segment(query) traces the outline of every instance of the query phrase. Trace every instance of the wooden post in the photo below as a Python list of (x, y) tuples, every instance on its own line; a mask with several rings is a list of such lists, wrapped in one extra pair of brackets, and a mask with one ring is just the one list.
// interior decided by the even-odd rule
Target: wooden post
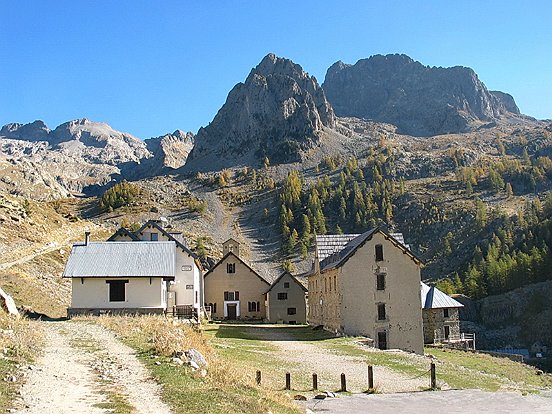
[(286, 390), (290, 390), (291, 388), (291, 377), (290, 373), (286, 373), (286, 384), (285, 388)]
[(312, 376), (313, 389), (314, 391), (318, 390), (318, 381), (317, 374), (315, 373), (313, 373)]
[(368, 386), (371, 391), (374, 387), (373, 374), (373, 367), (370, 365), (368, 365)]
[(340, 392), (345, 392), (347, 391), (346, 386), (346, 377), (344, 373), (342, 373), (341, 376), (341, 387)]
[(256, 372), (256, 381), (257, 385), (260, 385), (261, 383), (262, 375), (261, 377), (261, 372), (262, 371), (258, 370)]
[(435, 363), (432, 362), (431, 365), (431, 389), (436, 389), (436, 376)]

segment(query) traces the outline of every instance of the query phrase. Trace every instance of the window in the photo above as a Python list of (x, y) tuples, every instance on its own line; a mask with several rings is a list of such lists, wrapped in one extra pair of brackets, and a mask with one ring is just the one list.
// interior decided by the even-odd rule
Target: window
[(376, 259), (374, 259), (378, 262), (379, 261), (383, 261), (384, 259), (383, 250), (383, 246), (379, 244), (375, 246), (375, 251)]
[(444, 318), (448, 318), (449, 316), (449, 310), (448, 308), (444, 308), (443, 310), (443, 314)]
[(277, 298), (279, 300), (287, 300), (287, 293), (285, 292), (280, 292), (282, 293), (278, 293)]
[(335, 274), (333, 278), (334, 282), (334, 291), (337, 290), (336, 284), (337, 285), (336, 281), (336, 277)]
[(227, 291), (225, 292), (224, 293), (224, 300), (227, 301), (238, 301), (239, 299), (239, 291)]
[(386, 320), (386, 307), (384, 303), (380, 303), (376, 306), (378, 306), (377, 311), (378, 309), (378, 320)]
[(377, 279), (377, 290), (385, 290), (385, 274), (381, 273), (379, 273), (376, 275)]
[(284, 288), (289, 288), (290, 284), (289, 286), (289, 282), (284, 282)]
[(256, 302), (248, 302), (248, 311), (251, 312), (260, 312), (260, 302), (258, 301)]
[(109, 285), (109, 302), (124, 302), (126, 299), (126, 291), (125, 286), (128, 280), (110, 280), (105, 282)]
[(296, 315), (296, 308), (287, 308), (287, 314), (290, 315)]
[(153, 232), (151, 233), (150, 234), (150, 240), (153, 241), (158, 241), (158, 233), (154, 232)]
[(227, 273), (235, 273), (235, 263), (227, 263)]

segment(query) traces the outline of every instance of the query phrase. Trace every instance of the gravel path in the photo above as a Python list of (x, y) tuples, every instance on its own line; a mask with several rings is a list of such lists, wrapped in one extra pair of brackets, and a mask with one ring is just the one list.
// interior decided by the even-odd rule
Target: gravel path
[[(363, 357), (344, 355), (340, 355), (329, 349), (324, 348), (321, 343), (317, 344), (296, 340), (280, 328), (261, 327), (251, 329), (251, 334), (268, 342), (279, 349), (277, 357), (287, 362), (291, 362), (300, 366), (302, 371), (309, 374), (316, 372), (322, 378), (331, 378), (338, 381), (342, 372), (346, 374), (348, 391), (355, 392), (364, 392), (367, 388), (367, 365)], [(429, 387), (429, 375), (414, 379), (385, 367), (374, 366), (374, 386), (382, 392), (389, 393), (415, 391)], [(319, 382), (322, 389), (324, 383)]]
[(107, 406), (114, 395), (133, 408), (134, 413), (150, 413), (169, 414), (170, 410), (159, 398), (159, 387), (148, 375), (147, 371), (137, 359), (133, 350), (116, 339), (113, 333), (97, 325), (75, 322), (43, 322), (47, 341), (43, 354), (37, 362), (36, 366), (31, 366), (28, 372), (26, 381), (21, 390), (22, 408), (19, 413), (64, 413), (97, 414), (110, 412)]

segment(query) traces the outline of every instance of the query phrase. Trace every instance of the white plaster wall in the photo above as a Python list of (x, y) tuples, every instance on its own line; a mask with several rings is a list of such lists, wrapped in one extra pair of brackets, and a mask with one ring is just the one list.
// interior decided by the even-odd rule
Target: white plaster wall
[[(108, 278), (84, 278), (82, 283), (80, 278), (72, 278), (72, 302), (71, 307), (76, 308), (138, 308), (145, 307), (166, 308), (163, 292), (165, 288), (163, 279), (152, 277), (150, 285), (150, 278)], [(106, 280), (129, 280), (125, 287), (126, 291), (124, 302), (109, 302), (109, 286)]]
[[(271, 323), (275, 323), (281, 321), (288, 324), (290, 320), (300, 324), (306, 323), (306, 312), (305, 291), (286, 273), (270, 291), (267, 296), (268, 303), (267, 314), (267, 318)], [(287, 300), (278, 300), (278, 293), (287, 293)], [(296, 308), (296, 315), (287, 315), (287, 308)], [(289, 283), (289, 288), (284, 288), (284, 283)]]

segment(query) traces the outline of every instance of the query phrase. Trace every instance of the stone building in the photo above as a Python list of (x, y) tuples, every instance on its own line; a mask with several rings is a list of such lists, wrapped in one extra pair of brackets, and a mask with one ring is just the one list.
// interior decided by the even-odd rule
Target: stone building
[(307, 289), (292, 275), (288, 272), (283, 272), (272, 284), (267, 293), (267, 320), (271, 323), (302, 324), (306, 323), (306, 297)]
[(420, 293), (420, 270), (421, 262), (404, 243), (401, 235), (388, 233), (379, 227), (362, 234), (316, 236), (316, 253), (312, 273), (308, 276), (309, 289), (309, 309), (308, 322), (312, 325), (322, 325), (329, 330), (346, 334), (367, 336), (373, 340), (375, 346), (381, 349), (396, 348), (423, 354), (423, 335)]
[(204, 275), (205, 303), (210, 309), (212, 319), (221, 319), (234, 320), (238, 319), (265, 320), (267, 315), (265, 300), (265, 295), (271, 285), (245, 262), (240, 256), (240, 244), (232, 238), (223, 243), (223, 257)]
[(435, 287), (431, 287), (422, 282), (421, 285), (421, 292), (424, 338), (424, 343), (444, 342), (449, 341), (459, 340), (461, 336), (460, 327), (459, 311), (464, 305), (452, 298)]

